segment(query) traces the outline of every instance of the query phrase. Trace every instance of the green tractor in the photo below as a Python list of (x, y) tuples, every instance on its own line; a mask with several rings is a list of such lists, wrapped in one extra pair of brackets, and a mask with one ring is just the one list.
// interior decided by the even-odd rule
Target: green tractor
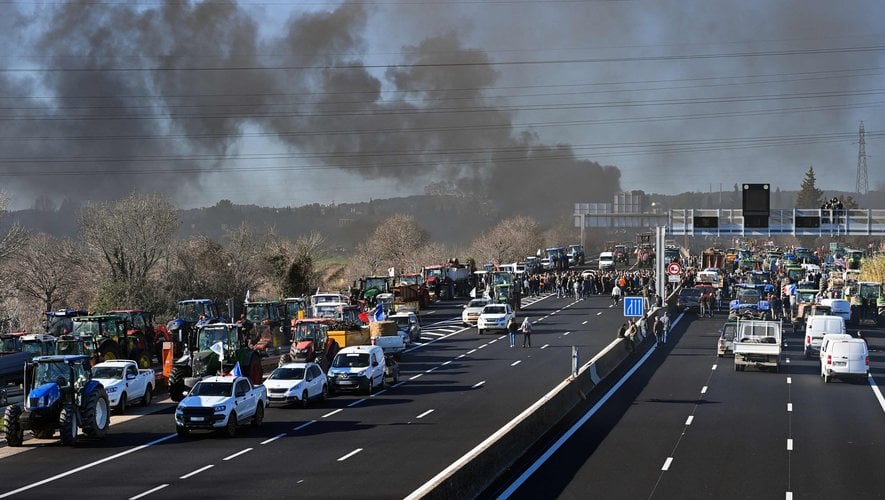
[(124, 316), (113, 314), (106, 315), (81, 316), (73, 319), (73, 331), (70, 336), (64, 335), (59, 338), (56, 344), (56, 354), (63, 355), (83, 354), (92, 356), (93, 364), (105, 361), (119, 359), (130, 359), (136, 361), (140, 368), (151, 368), (150, 352), (144, 335), (140, 333), (129, 333), (130, 325)]
[(101, 438), (106, 435), (109, 424), (109, 408), (108, 397), (102, 384), (92, 379), (89, 356), (40, 356), (25, 364), (23, 389), (26, 395), (24, 406), (12, 405), (5, 408), (2, 433), (10, 447), (22, 446), (24, 430), (30, 430), (37, 439), (50, 439), (58, 429), (62, 445), (73, 445), (76, 441), (80, 428), (87, 437)]
[[(184, 398), (193, 386), (205, 377), (229, 373), (238, 362), (244, 376), (248, 377), (255, 385), (262, 384), (262, 368), (259, 352), (249, 343), (247, 334), (240, 323), (213, 323), (200, 326), (195, 336), (195, 341), (180, 359), (175, 360), (169, 380), (169, 390), (171, 399), (177, 402)], [(224, 353), (220, 360), (219, 352)]]
[(881, 326), (885, 321), (885, 302), (883, 302), (883, 284), (876, 282), (858, 282), (850, 287), (850, 294), (847, 298), (849, 299), (851, 309), (849, 322), (851, 326), (858, 326), (864, 323), (872, 323), (877, 326)]

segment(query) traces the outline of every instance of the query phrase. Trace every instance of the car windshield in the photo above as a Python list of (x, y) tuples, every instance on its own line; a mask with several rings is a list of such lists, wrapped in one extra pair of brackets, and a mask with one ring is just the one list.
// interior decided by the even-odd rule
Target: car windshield
[(486, 306), (483, 310), (483, 314), (505, 314), (506, 310), (506, 308), (502, 306)]
[(367, 367), (369, 364), (369, 355), (366, 353), (347, 353), (343, 354), (338, 354), (334, 359), (332, 366), (337, 368), (356, 367)]
[(305, 370), (302, 366), (297, 368), (278, 368), (274, 370), (268, 378), (274, 380), (300, 380), (304, 379)]
[(123, 367), (96, 366), (92, 370), (92, 374), (94, 378), (103, 379), (123, 379)]
[(487, 300), (478, 299), (474, 299), (469, 302), (468, 307), (471, 308), (483, 307), (487, 304)]
[(680, 293), (680, 297), (684, 298), (699, 297), (703, 294), (701, 289), (695, 289), (691, 288), (693, 289), (683, 289)]
[(221, 382), (199, 382), (193, 388), (189, 395), (194, 396), (231, 396), (234, 384)]

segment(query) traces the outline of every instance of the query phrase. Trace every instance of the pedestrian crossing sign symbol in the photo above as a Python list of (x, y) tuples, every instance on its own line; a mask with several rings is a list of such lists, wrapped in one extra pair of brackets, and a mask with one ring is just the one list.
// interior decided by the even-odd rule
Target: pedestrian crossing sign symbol
[(644, 314), (644, 299), (640, 296), (635, 297), (624, 297), (624, 317), (642, 317)]

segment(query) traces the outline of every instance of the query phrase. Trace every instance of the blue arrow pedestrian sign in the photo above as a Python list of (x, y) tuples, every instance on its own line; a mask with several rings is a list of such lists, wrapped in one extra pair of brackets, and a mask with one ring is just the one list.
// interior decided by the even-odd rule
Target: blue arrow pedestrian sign
[(644, 314), (644, 298), (640, 296), (632, 297), (624, 297), (624, 317), (642, 317)]

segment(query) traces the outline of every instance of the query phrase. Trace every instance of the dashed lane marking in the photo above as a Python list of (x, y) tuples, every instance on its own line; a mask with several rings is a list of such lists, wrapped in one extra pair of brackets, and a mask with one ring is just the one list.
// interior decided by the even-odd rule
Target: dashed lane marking
[(717, 365), (715, 364), (713, 365), (712, 366), (712, 370), (716, 370), (717, 369)]
[(791, 403), (787, 403), (787, 412), (792, 412), (793, 410), (793, 404)]
[(597, 316), (603, 315), (602, 314), (601, 310), (600, 312), (597, 312)]
[(787, 439), (787, 449), (788, 451), (792, 451), (793, 449), (793, 439)]
[(509, 366), (515, 366), (521, 363), (521, 360), (518, 360), (516, 361)]
[(589, 322), (586, 320), (584, 321), (583, 321), (582, 325), (585, 325)]
[(478, 350), (477, 349), (473, 349), (469, 351), (465, 354), (469, 355), (474, 353)]
[(673, 457), (668, 457), (665, 462), (661, 469), (662, 471), (666, 471), (669, 470), (673, 460)]
[(423, 376), (423, 373), (419, 373), (419, 374), (413, 376), (408, 380), (414, 380)]
[(420, 419), (428, 415), (433, 412), (434, 412), (434, 409), (430, 409), (422, 413), (415, 418)]
[(169, 486), (169, 484), (163, 484), (161, 485), (156, 487), (150, 490), (148, 490), (142, 493), (135, 496), (129, 498), (129, 500), (137, 500), (143, 497), (144, 497), (161, 490)]
[(359, 453), (364, 450), (362, 448), (358, 448), (353, 451), (337, 459), (338, 462), (344, 461), (353, 456)]
[(548, 347), (549, 345), (550, 344), (546, 344), (544, 345), (539, 349), (543, 349), (542, 350)]
[(245, 454), (253, 450), (253, 448), (247, 448), (245, 449), (240, 451), (236, 453), (224, 458), (223, 461), (228, 461)]
[(695, 416), (688, 416), (687, 421), (686, 419), (685, 425), (688, 426), (692, 424), (694, 417)]
[(286, 436), (286, 433), (282, 433), (275, 436), (260, 443), (261, 445), (265, 445), (273, 442), (281, 438)]
[(473, 385), (472, 388), (478, 388), (485, 384), (486, 381), (484, 380)]
[(347, 405), (349, 407), (357, 406), (358, 405), (366, 401), (366, 399), (360, 399), (358, 400), (353, 402)]
[(336, 414), (343, 411), (343, 409), (339, 408), (324, 415), (320, 418), (326, 418)]
[(209, 469), (213, 468), (215, 466), (214, 464), (210, 464), (184, 475), (179, 478), (180, 479), (187, 479), (200, 473)]
[(787, 384), (791, 384), (792, 382), (792, 381), (791, 377), (787, 377), (786, 382)]
[(294, 431), (298, 431), (303, 429), (317, 422), (315, 421), (317, 420), (312, 420), (305, 423), (294, 428), (293, 429)]
[(703, 386), (701, 390), (701, 394), (705, 394), (706, 393), (708, 388), (707, 386)]

